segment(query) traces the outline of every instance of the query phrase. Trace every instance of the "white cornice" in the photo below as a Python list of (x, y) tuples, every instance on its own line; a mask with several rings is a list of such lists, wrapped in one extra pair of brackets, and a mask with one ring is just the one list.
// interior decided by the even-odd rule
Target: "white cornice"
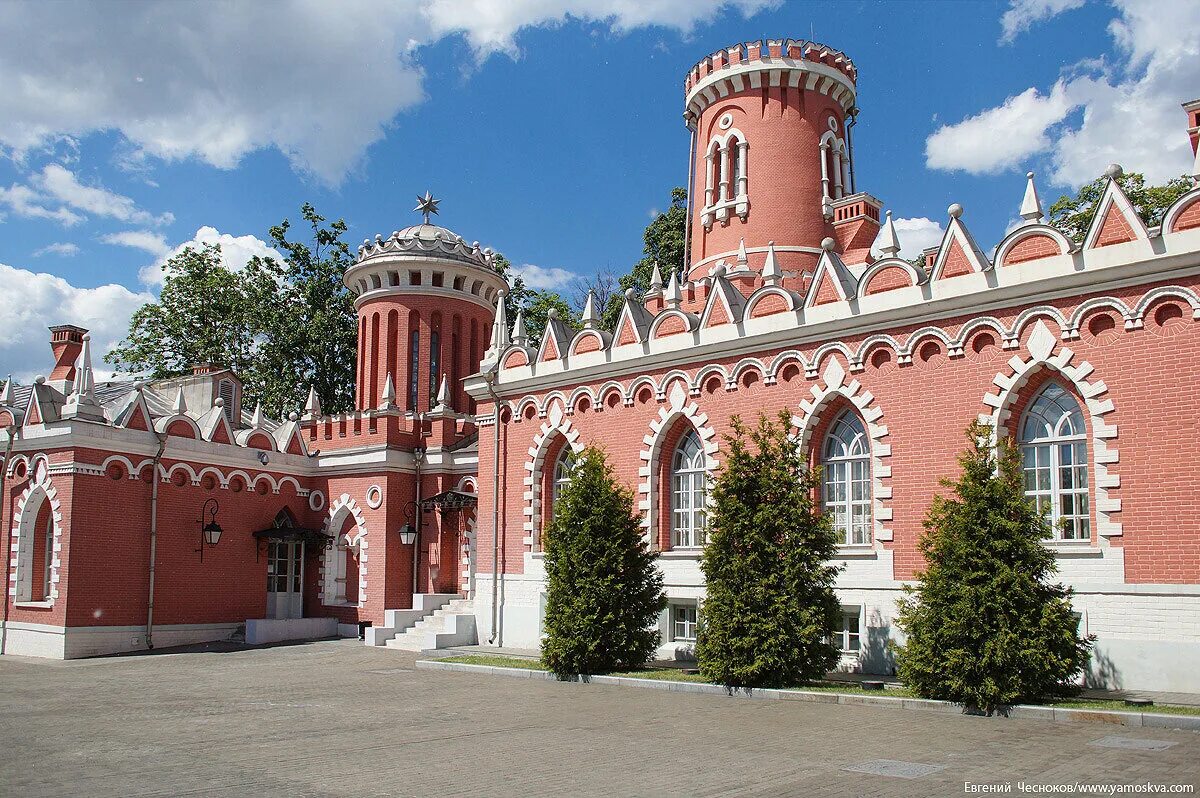
[[(759, 60), (749, 61), (722, 67), (697, 81), (688, 92), (685, 99), (685, 108), (691, 109), (696, 102), (702, 111), (714, 102), (708, 99), (715, 88), (722, 99), (728, 93), (719, 91), (716, 86), (726, 81), (742, 82), (746, 89), (760, 87), (762, 73), (783, 72), (807, 73), (829, 79), (849, 93), (849, 105), (843, 104), (847, 108), (851, 107), (856, 93), (854, 82), (840, 70), (825, 64), (805, 59), (763, 57)], [(789, 80), (787, 85), (798, 86), (799, 80)], [(784, 83), (779, 79), (778, 84)]]

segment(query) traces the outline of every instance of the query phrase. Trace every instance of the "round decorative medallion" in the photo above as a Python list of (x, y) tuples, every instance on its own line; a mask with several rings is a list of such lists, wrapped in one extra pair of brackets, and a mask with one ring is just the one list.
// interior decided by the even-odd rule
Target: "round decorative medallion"
[(322, 510), (324, 508), (326, 501), (325, 495), (320, 490), (313, 490), (308, 497), (308, 503), (311, 510), (315, 512)]
[(725, 130), (731, 127), (733, 123), (733, 119), (732, 114), (726, 113), (721, 116), (718, 121), (718, 125), (720, 129)]
[(372, 485), (366, 492), (365, 500), (368, 506), (372, 509), (377, 509), (382, 505), (383, 499), (383, 493), (380, 485)]
[(838, 121), (835, 116), (831, 115), (828, 118), (827, 123), (830, 130), (835, 132), (839, 129), (839, 125)]

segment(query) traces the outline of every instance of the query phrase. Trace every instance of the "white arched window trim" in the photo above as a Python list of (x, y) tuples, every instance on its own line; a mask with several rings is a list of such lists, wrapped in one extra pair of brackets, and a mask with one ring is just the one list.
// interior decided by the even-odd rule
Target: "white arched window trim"
[(865, 546), (872, 544), (872, 501), (871, 445), (864, 424), (855, 412), (846, 409), (836, 417), (821, 443), (822, 499), (825, 512), (830, 515), (838, 535), (840, 545)]
[(709, 228), (715, 221), (726, 221), (732, 212), (745, 220), (749, 210), (748, 193), (748, 142), (746, 137), (738, 128), (733, 128), (721, 135), (715, 136), (710, 140), (706, 153), (706, 168), (705, 199), (701, 218), (704, 225)]
[(670, 500), (671, 544), (673, 548), (698, 548), (704, 546), (707, 515), (707, 473), (704, 447), (696, 430), (690, 427), (677, 444), (672, 454), (670, 478)]
[(1039, 389), (1022, 416), (1018, 430), (1018, 440), (1025, 481), (1025, 495), (1032, 500), (1039, 511), (1045, 512), (1052, 528), (1053, 540), (1090, 543), (1091, 535), (1087, 432), (1082, 410), (1075, 396), (1052, 379)]

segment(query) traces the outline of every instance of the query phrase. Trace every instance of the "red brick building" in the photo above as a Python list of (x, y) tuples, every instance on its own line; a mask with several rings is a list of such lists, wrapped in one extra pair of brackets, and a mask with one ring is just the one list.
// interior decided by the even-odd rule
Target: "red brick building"
[[(788, 40), (750, 43), (719, 51), (696, 64), (685, 80), (685, 121), (693, 137), (688, 262), (682, 272), (664, 267), (645, 296), (627, 295), (616, 330), (604, 331), (590, 302), (578, 334), (553, 317), (540, 341), (529, 340), (523, 319), (507, 319), (490, 253), (428, 223), (365, 242), (346, 277), (360, 315), (356, 412), (324, 417), (313, 396), (303, 414), (276, 421), (242, 405), (237, 375), (205, 367), (174, 381), (93, 383), (86, 334), (74, 326), (53, 328), (53, 371), (33, 386), (7, 385), (0, 397), (0, 426), (6, 426), (3, 523), (11, 553), (3, 629), (4, 652), (66, 657), (244, 635), (252, 641), (366, 630), (367, 643), (419, 648), (469, 641), (537, 647), (545, 595), (540, 538), (574, 451), (591, 442), (605, 447), (621, 479), (637, 492), (647, 536), (660, 553), (670, 605), (660, 620), (663, 656), (688, 656), (705, 595), (699, 564), (709, 483), (719, 466), (731, 415), (788, 410), (807, 457), (824, 467), (823, 503), (842, 535), (838, 592), (845, 610), (839, 634), (845, 667), (887, 673), (897, 596), (922, 565), (916, 542), (941, 478), (954, 475), (966, 425), (979, 417), (1021, 447), (1030, 495), (1052, 515), (1060, 576), (1075, 588), (1081, 627), (1099, 636), (1091, 681), (1130, 688), (1200, 691), (1200, 420), (1200, 187), (1179, 198), (1156, 227), (1147, 227), (1110, 172), (1086, 240), (1075, 243), (1047, 224), (1031, 175), (1018, 206), (1022, 222), (986, 253), (971, 235), (962, 206), (950, 206), (945, 235), (918, 266), (899, 258), (897, 234), (878, 199), (857, 189), (851, 131), (857, 115), (855, 66), (845, 54), (822, 45)], [(1200, 123), (1199, 101), (1184, 105), (1194, 148)], [(224, 530), (214, 546), (200, 541), (213, 524)]]

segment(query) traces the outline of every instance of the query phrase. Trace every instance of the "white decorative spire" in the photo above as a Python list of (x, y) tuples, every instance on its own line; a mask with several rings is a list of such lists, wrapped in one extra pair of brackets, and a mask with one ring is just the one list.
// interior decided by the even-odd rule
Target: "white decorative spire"
[(1041, 204), (1036, 189), (1034, 181), (1034, 172), (1030, 171), (1027, 175), (1027, 184), (1019, 215), (1025, 220), (1025, 225), (1042, 223), (1044, 217)]
[(769, 285), (776, 285), (781, 281), (783, 276), (777, 260), (774, 241), (769, 241), (762, 274), (764, 284)]
[(81, 397), (88, 397), (94, 404), (94, 374), (92, 368), (91, 357), (90, 334), (84, 334), (82, 338), (82, 349), (78, 360), (73, 388), (73, 393)]
[(595, 296), (593, 291), (589, 290), (585, 303), (581, 319), (584, 329), (597, 329), (599, 326), (600, 318), (595, 307)]
[(881, 238), (881, 244), (879, 249), (884, 257), (897, 257), (901, 248), (893, 221), (890, 209), (886, 214), (886, 219)]
[(502, 291), (498, 294), (497, 308), (493, 326), (491, 345), (491, 349), (498, 355), (509, 346), (511, 341), (505, 304), (506, 292)]
[(172, 405), (171, 410), (173, 415), (184, 415), (187, 411), (187, 407), (182, 386), (180, 386), (177, 391), (176, 396)]
[(256, 406), (251, 419), (250, 424), (252, 428), (261, 428), (263, 424), (263, 412), (261, 402), (260, 400), (256, 405)]
[(525, 347), (528, 341), (528, 336), (527, 327), (524, 318), (523, 310), (518, 310), (512, 333), (512, 342), (519, 346)]
[(395, 407), (396, 394), (392, 375), (389, 371), (387, 374), (380, 405), (377, 409), (386, 410)]
[(654, 294), (661, 294), (664, 284), (659, 264), (656, 259), (653, 264), (653, 269), (649, 287), (649, 293)]
[(10, 373), (3, 389), (0, 393), (0, 405), (11, 405), (13, 397), (12, 394), (12, 389), (13, 381)]
[(678, 308), (682, 301), (682, 294), (679, 282), (679, 272), (672, 270), (671, 278), (665, 293), (665, 301), (671, 307)]
[(321, 416), (321, 406), (319, 398), (313, 386), (310, 386), (310, 391), (305, 406), (304, 419), (312, 419)]
[[(451, 410), (450, 403), (448, 383), (446, 375), (443, 372), (436, 398), (436, 403), (434, 408), (434, 412), (443, 412)], [(520, 313), (517, 318), (520, 319)]]
[(748, 269), (748, 258), (746, 250), (744, 238), (740, 238), (737, 254), (736, 266), (734, 271), (743, 271)]

